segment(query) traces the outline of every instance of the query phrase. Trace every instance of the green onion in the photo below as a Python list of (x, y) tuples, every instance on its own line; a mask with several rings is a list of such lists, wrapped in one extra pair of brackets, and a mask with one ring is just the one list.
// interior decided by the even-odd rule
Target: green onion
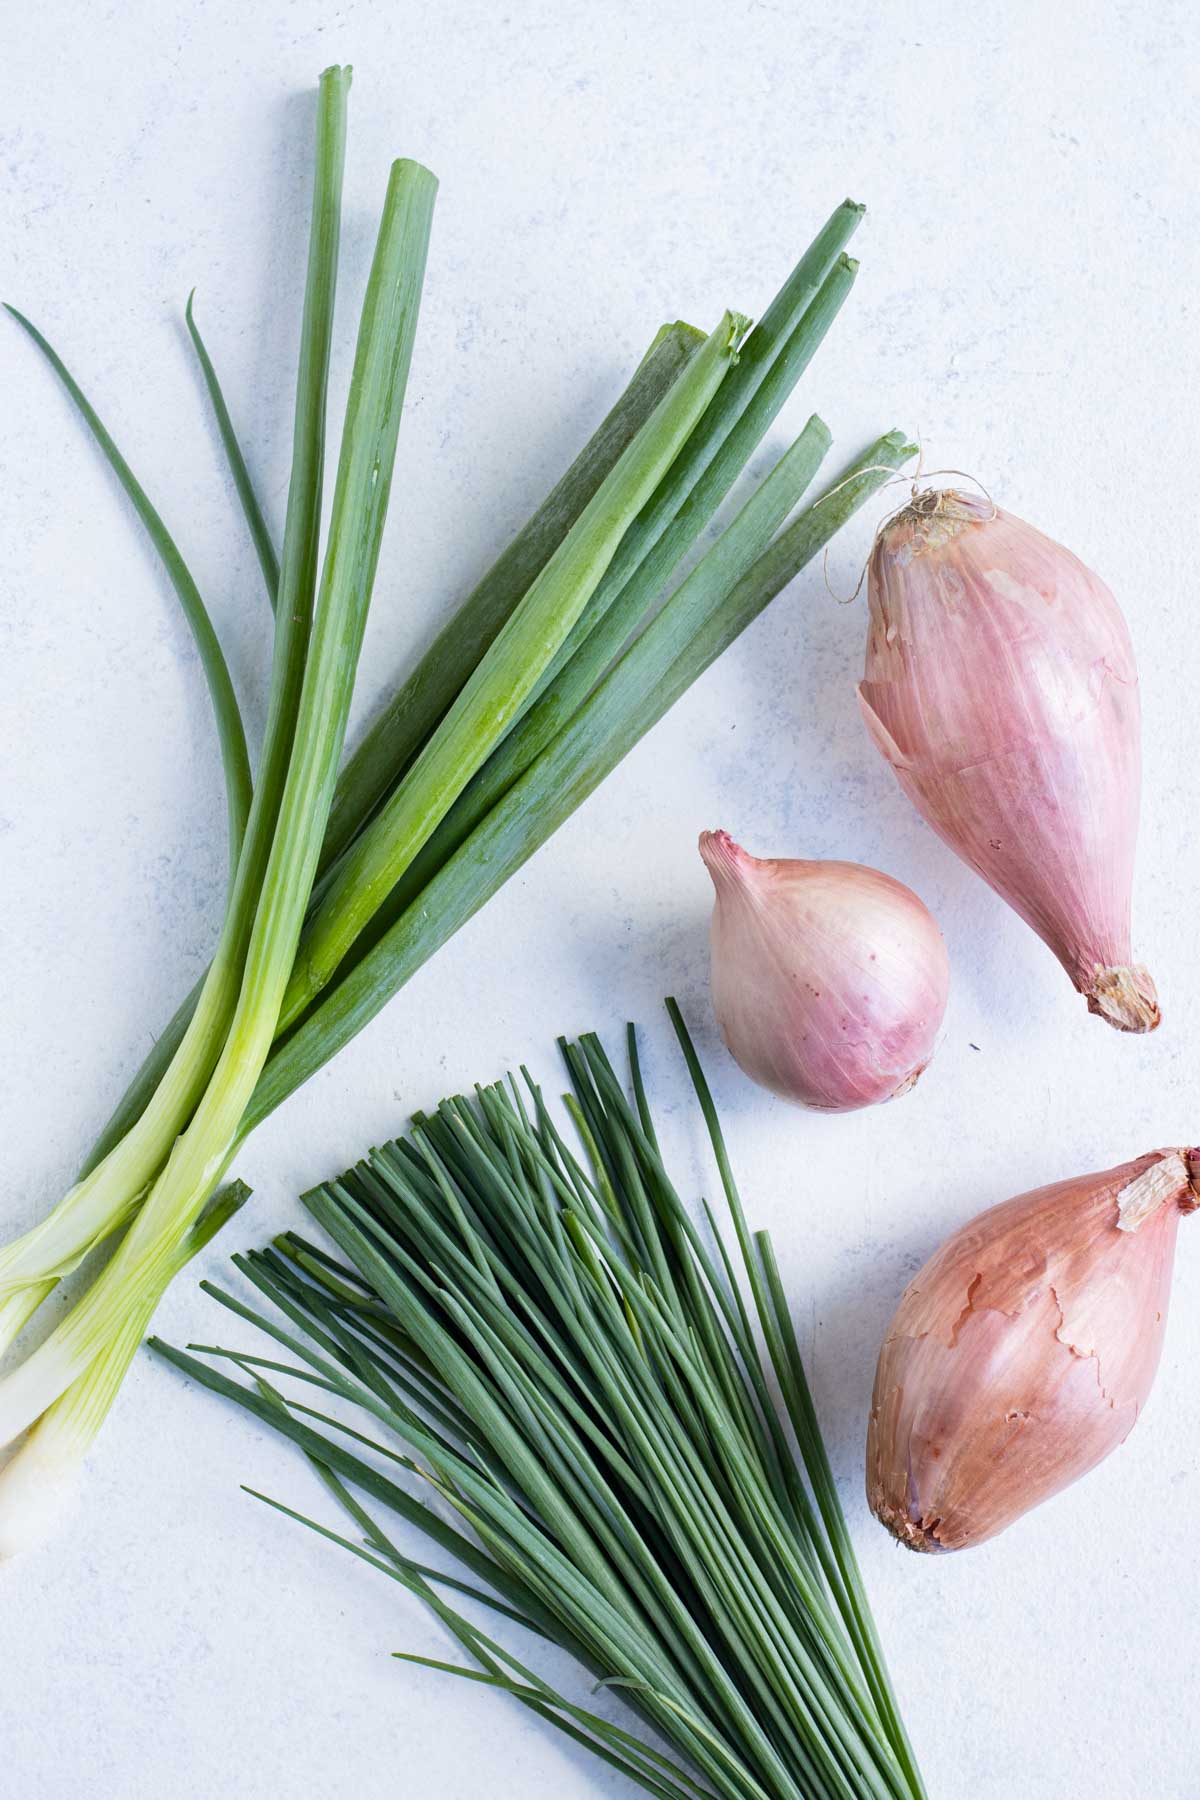
[[(595, 600), (602, 606), (605, 587), (616, 586), (611, 612), (524, 721), (520, 721), (464, 794), (415, 866), (380, 907), (367, 942), (377, 939), (480, 820), (481, 800), (499, 798), (547, 740), (547, 722), (556, 729), (569, 718), (678, 561), (696, 540), (794, 386), (853, 282), (854, 265), (836, 259), (863, 210), (847, 201), (832, 214), (757, 325), (698, 428), (701, 448), (690, 444), (625, 539)], [(541, 569), (632, 434), (632, 430), (702, 341), (688, 326), (664, 327), (625, 395), (541, 509), (446, 627), (346, 766), (338, 785), (322, 862), (368, 822), (379, 795), (399, 779), (461, 678), (455, 659), (483, 653), (511, 611), (513, 589), (523, 574)], [(142, 1111), (188, 1021), (191, 996), (166, 1027), (101, 1136), (91, 1162), (117, 1142)], [(662, 386), (647, 392), (641, 384), (655, 374)], [(838, 508), (839, 524), (854, 510), (852, 505)], [(638, 545), (643, 562), (630, 557), (630, 543)], [(655, 370), (666, 348), (673, 361)], [(871, 490), (855, 486), (855, 504)]]
[[(661, 1158), (630, 1027), (631, 1100), (596, 1037), (564, 1047), (582, 1153), (573, 1154), (533, 1081), (484, 1088), (414, 1118), (412, 1131), (303, 1198), (345, 1260), (292, 1233), (234, 1262), (271, 1310), (203, 1284), (226, 1308), (265, 1331), (278, 1352), (153, 1345), (170, 1362), (296, 1444), (349, 1518), (345, 1535), (269, 1500), (421, 1598), (458, 1642), (469, 1664), (427, 1664), (499, 1688), (654, 1794), (910, 1800), (924, 1791), (874, 1627), (765, 1232), (749, 1234), (708, 1088), (677, 1007), (668, 1002), (710, 1133), (749, 1289), (749, 1304), (710, 1210), (715, 1258), (680, 1199)], [(462, 1592), (538, 1638), (562, 1646), (673, 1753), (569, 1700), (449, 1602), (445, 1592)], [(465, 1572), (419, 1563), (388, 1534), (386, 1512), (423, 1532)], [(400, 1482), (409, 1473), (458, 1516), (452, 1524)], [(751, 1318), (763, 1333), (770, 1362), (759, 1361)], [(212, 1361), (230, 1362), (250, 1385), (223, 1374)]]
[(605, 612), (576, 646), (574, 653), (466, 789), (441, 827), (396, 886), (387, 903), (388, 916), (397, 917), (578, 710), (656, 600), (681, 557), (691, 550), (748, 462), (822, 340), (852, 286), (857, 265), (842, 256), (772, 358), (760, 353), (754, 387), (742, 383), (729, 403), (726, 392), (740, 376), (771, 315), (751, 335), (734, 375), (724, 384), (709, 410), (724, 409), (715, 424), (707, 414), (700, 431), (710, 431), (709, 456), (680, 505), (675, 468), (666, 484), (675, 489), (665, 504), (677, 507), (671, 521), (609, 601)]
[(681, 608), (674, 609), (646, 651), (636, 641), (613, 680), (604, 684), (397, 919), (381, 908), (379, 938), (272, 1054), (243, 1120), (243, 1138), (363, 1028), (401, 988), (548, 839), (686, 689), (794, 577), (872, 493), (916, 452), (900, 432), (884, 435), (787, 528), (705, 618), (689, 643)]
[(734, 360), (739, 339), (749, 321), (728, 312), (637, 433), (490, 646), (437, 731), (423, 749), (406, 779), (345, 855), (306, 930), (280, 1017), (285, 1030), (326, 983), (351, 945), (464, 787), (516, 719), (607, 569), (629, 524), (678, 455)]
[[(415, 163), (395, 164), (362, 317), (323, 560), (320, 545), (327, 391), (337, 264), (349, 70), (331, 68), (321, 77), (311, 230), (287, 513), (278, 566), (215, 369), (189, 307), (188, 322), (233, 477), (275, 606), (271, 691), (257, 785), (229, 807), (236, 865), (214, 961), (130, 1087), (80, 1180), (42, 1223), (0, 1251), (0, 1350), (9, 1345), (57, 1283), (108, 1235), (122, 1234), (111, 1260), (53, 1332), (0, 1383), (0, 1445), (35, 1427), (0, 1479), (0, 1544), (11, 1546), (38, 1515), (28, 1496), (54, 1469), (65, 1482), (111, 1403), (140, 1333), (197, 1232), (229, 1162), (252, 1127), (355, 1033), (548, 837), (671, 703), (911, 451), (897, 433), (879, 442), (822, 500), (785, 522), (828, 448), (828, 432), (816, 417), (660, 609), (663, 591), (761, 440), (849, 291), (855, 267), (841, 252), (862, 210), (846, 204), (828, 220), (733, 363), (743, 320), (730, 314), (707, 342), (681, 323), (663, 327), (621, 401), (527, 527), (472, 594), (395, 697), (339, 781), (337, 770), (382, 535), (418, 309), (435, 181)], [(227, 746), (241, 730), (215, 637), (172, 538), (60, 359), (34, 331), (132, 499), (205, 647), (215, 708)], [(862, 1620), (854, 1647), (871, 1662)], [(886, 1716), (887, 1698), (871, 1686), (872, 1703)], [(632, 1330), (645, 1329), (632, 1298)]]
[[(321, 509), (326, 393), (336, 279), (349, 72), (334, 68), (321, 77), (311, 239), (297, 388), (296, 425), (280, 587), (283, 602), (276, 616), (270, 706), (258, 781), (216, 954), (174, 1049), (137, 1120), (41, 1223), (0, 1252), (0, 1284), (53, 1281), (72, 1270), (94, 1245), (129, 1217), (200, 1100), (222, 1049), (233, 1014), (292, 749), (307, 654), (317, 568), (317, 529)], [(15, 1312), (0, 1327), (16, 1325)]]
[(413, 898), (576, 711), (662, 591), (673, 570), (697, 542), (789, 396), (850, 291), (858, 265), (838, 253), (861, 219), (863, 209), (848, 200), (832, 214), (748, 339), (733, 374), (724, 382), (689, 444), (625, 540), (603, 584), (539, 689), (536, 701), (462, 795), (451, 814), (403, 878), (388, 903), (389, 913), (398, 917), (399, 900)]
[(226, 787), (231, 880), (235, 873), (251, 798), (252, 784), (244, 728), (228, 667), (212, 622), (195, 581), (173, 537), (96, 412), (59, 355), (27, 317), (6, 302), (5, 309), (25, 331), (45, 357), (84, 420), (129, 499), (171, 581), (200, 656), (214, 712)]
[[(415, 332), (436, 181), (421, 165), (401, 160), (393, 168), (363, 310), (310, 653), (305, 666), (294, 740), (236, 1006), (221, 1055), (198, 1107), (112, 1260), (53, 1333), (0, 1384), (0, 1442), (41, 1421), (20, 1455), (37, 1454), (38, 1434), (54, 1421), (53, 1402), (71, 1405), (71, 1388), (95, 1358), (112, 1354), (128, 1314), (164, 1288), (177, 1244), (206, 1204), (232, 1153), (237, 1128), (271, 1046), (316, 866), (337, 770), (386, 513), (399, 424)], [(298, 533), (305, 557), (316, 548), (316, 513)], [(278, 619), (286, 618), (288, 541), (286, 537)]]
[(276, 608), (280, 574), (278, 557), (245, 461), (216, 371), (194, 317), (194, 289), (186, 302), (185, 321), (199, 364), (234, 483), (260, 564), (272, 610)]
[[(395, 784), (458, 690), (464, 669), (470, 670), (493, 639), (531, 579), (541, 569), (634, 434), (705, 339), (689, 325), (678, 323), (663, 327), (620, 399), (540, 508), (448, 622), (344, 766), (336, 789), (322, 855), (323, 867), (370, 819), (381, 796)], [(185, 1032), (201, 990), (201, 982), (177, 1009), (108, 1121), (81, 1172), (88, 1175), (137, 1122), (167, 1070)]]
[[(402, 891), (412, 895), (482, 816), (484, 801), (503, 793), (561, 722), (565, 721), (710, 519), (795, 384), (853, 282), (853, 265), (835, 266), (840, 251), (860, 221), (864, 208), (848, 201), (834, 210), (758, 323), (682, 455), (624, 538), (592, 604), (563, 649), (574, 650), (601, 620), (604, 626), (528, 718), (516, 728), (460, 803)], [(339, 778), (320, 864), (327, 868), (360, 832), (462, 687), (462, 670), (474, 667), (639, 428), (704, 340), (692, 327), (678, 323), (662, 327), (625, 393), (547, 500), (455, 614), (366, 735)], [(83, 1173), (87, 1174), (135, 1122), (161, 1079), (186, 1027), (195, 998), (190, 995), (164, 1030), (102, 1134)], [(223, 398), (218, 413), (223, 439), (234, 435)], [(246, 469), (235, 439), (230, 461)], [(208, 384), (221, 394), (214, 370)]]
[(624, 615), (609, 656), (618, 649), (683, 556), (687, 554), (744, 467), (802, 373), (847, 296), (858, 266), (840, 253), (862, 219), (863, 207), (845, 200), (817, 234), (746, 341), (734, 371), (723, 384), (684, 450), (626, 537), (593, 604), (579, 622), (546, 679), (550, 680), (613, 609)]
[(160, 1290), (219, 1232), (250, 1196), (251, 1189), (237, 1180), (217, 1192), (194, 1223), (172, 1247), (165, 1263), (161, 1287), (127, 1310), (106, 1354), (48, 1411), (28, 1441), (6, 1470), (0, 1507), (0, 1558), (19, 1552), (55, 1530), (74, 1506), (79, 1462), (97, 1434), (149, 1326)]
[(348, 760), (339, 778), (322, 855), (322, 868), (334, 861), (362, 829), (456, 697), (468, 672), (475, 668), (529, 587), (545, 567), (634, 436), (705, 341), (703, 333), (680, 321), (662, 327), (621, 397), (550, 494), (438, 634), (414, 671), (402, 682)]

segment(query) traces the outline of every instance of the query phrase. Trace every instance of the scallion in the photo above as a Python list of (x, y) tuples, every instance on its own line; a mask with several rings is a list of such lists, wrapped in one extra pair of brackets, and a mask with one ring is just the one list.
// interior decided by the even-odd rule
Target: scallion
[[(38, 1453), (38, 1431), (52, 1423), (54, 1402), (70, 1405), (70, 1387), (119, 1337), (125, 1314), (164, 1287), (179, 1237), (190, 1228), (230, 1160), (237, 1127), (271, 1046), (316, 866), (336, 776), (385, 518), (399, 424), (414, 339), (436, 182), (419, 164), (394, 164), (363, 311), (311, 646), (303, 671), (294, 734), (231, 1023), (210, 1080), (115, 1256), (55, 1331), (0, 1384), (0, 1440), (6, 1443), (37, 1420), (41, 1422), (16, 1460)], [(285, 541), (277, 626), (288, 621), (289, 538), (301, 570), (315, 565), (320, 499)]]
[(363, 311), (326, 546), (320, 546), (325, 427), (349, 70), (331, 69), (320, 80), (312, 220), (287, 511), (278, 563), (216, 371), (189, 307), (187, 319), (239, 498), (275, 605), (271, 696), (252, 797), (238, 713), (214, 631), (174, 540), (56, 352), (26, 322), (124, 485), (184, 603), (205, 655), (228, 776), (233, 880), (211, 969), (171, 1022), (104, 1132), (80, 1180), (43, 1222), (0, 1251), (0, 1351), (11, 1343), (49, 1293), (106, 1236), (121, 1234), (110, 1262), (42, 1344), (0, 1381), (0, 1444), (33, 1424), (30, 1440), (0, 1475), (0, 1550), (16, 1548), (39, 1509), (25, 1502), (52, 1465), (64, 1482), (99, 1427), (156, 1301), (210, 1213), (210, 1197), (247, 1132), (355, 1033), (554, 831), (672, 702), (910, 450), (897, 433), (879, 442), (823, 499), (786, 522), (829, 442), (815, 418), (689, 575), (659, 607), (673, 575), (762, 438), (849, 291), (855, 268), (841, 252), (862, 210), (847, 203), (824, 226), (734, 361), (742, 321), (730, 314), (707, 343), (682, 323), (663, 327), (621, 400), (546, 502), (452, 619), (337, 778), (349, 702), (381, 541), (428, 234), (434, 178), (411, 162), (395, 165)]
[[(531, 580), (545, 564), (632, 437), (704, 340), (702, 333), (678, 321), (661, 329), (623, 394), (535, 514), (441, 630), (414, 670), (402, 681), (341, 771), (332, 803), (320, 868), (330, 865), (362, 829), (455, 697), (463, 680), (489, 646)], [(195, 1008), (203, 984), (199, 983), (156, 1037), (155, 1044), (95, 1143), (81, 1174), (89, 1173), (136, 1123), (169, 1066)]]
[(218, 946), (193, 1008), (139, 1116), (42, 1222), (0, 1251), (0, 1293), (20, 1283), (55, 1280), (72, 1270), (87, 1252), (126, 1218), (160, 1168), (202, 1096), (224, 1044), (230, 1026), (292, 750), (307, 655), (317, 573), (317, 532), (322, 498), (327, 380), (337, 268), (349, 72), (334, 68), (323, 75), (319, 94), (311, 240), (299, 363), (293, 457), (280, 585), (282, 603), (276, 612), (270, 707), (257, 787), (243, 839), (239, 826), (234, 877)]
[(305, 931), (279, 1022), (285, 1031), (326, 984), (351, 945), (468, 782), (508, 732), (604, 576), (630, 524), (686, 446), (688, 438), (735, 361), (738, 343), (750, 321), (728, 312), (641, 427), (488, 648), (439, 727), (421, 751), (406, 778), (345, 854)]

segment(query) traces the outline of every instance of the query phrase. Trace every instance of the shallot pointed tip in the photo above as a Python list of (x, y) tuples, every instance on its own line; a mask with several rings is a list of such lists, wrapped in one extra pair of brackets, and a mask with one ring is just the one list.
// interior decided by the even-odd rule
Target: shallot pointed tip
[(758, 860), (736, 843), (724, 829), (701, 832), (698, 842), (699, 852), (712, 879), (719, 888), (723, 881), (741, 885), (748, 879), (758, 864)]
[(1091, 986), (1084, 991), (1089, 1011), (1103, 1018), (1117, 1030), (1130, 1033), (1147, 1033), (1156, 1029), (1162, 1020), (1155, 984), (1145, 966), (1132, 965), (1121, 967), (1097, 967)]

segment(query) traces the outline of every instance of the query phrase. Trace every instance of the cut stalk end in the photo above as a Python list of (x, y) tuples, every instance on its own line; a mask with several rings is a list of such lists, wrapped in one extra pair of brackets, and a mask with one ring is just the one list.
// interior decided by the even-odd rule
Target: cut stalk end
[(64, 1458), (62, 1445), (51, 1436), (43, 1440), (37, 1427), (0, 1473), (0, 1565), (43, 1546), (67, 1524), (78, 1508), (80, 1459)]
[(1114, 1028), (1123, 1032), (1141, 1034), (1155, 1030), (1161, 1022), (1161, 1013), (1155, 985), (1147, 969), (1140, 964), (1121, 967), (1097, 967), (1090, 987), (1083, 989), (1089, 1011), (1103, 1018)]

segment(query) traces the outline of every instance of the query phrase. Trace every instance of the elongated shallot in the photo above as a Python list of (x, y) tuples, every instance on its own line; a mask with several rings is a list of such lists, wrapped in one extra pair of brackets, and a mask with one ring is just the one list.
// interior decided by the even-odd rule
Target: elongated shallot
[(1154, 983), (1130, 951), (1130, 911), (1141, 775), (1139, 684), (1128, 629), (1109, 588), (1071, 553), (1021, 520), (961, 492), (926, 490), (888, 521), (877, 537), (868, 570), (870, 624), (860, 704), (871, 735), (909, 797), (936, 832), (1022, 916), (1052, 949), (1093, 1011), (1124, 1032), (1152, 1031), (1161, 1018)]

